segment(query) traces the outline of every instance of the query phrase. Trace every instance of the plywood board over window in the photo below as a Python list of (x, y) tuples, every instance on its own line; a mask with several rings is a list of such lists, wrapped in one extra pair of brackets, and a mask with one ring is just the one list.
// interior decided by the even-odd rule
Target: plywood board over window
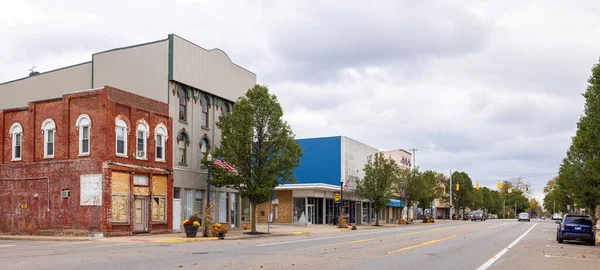
[(127, 196), (113, 195), (112, 198), (112, 204), (111, 221), (116, 222), (126, 222), (129, 220), (127, 219), (128, 213), (128, 203)]
[(163, 197), (153, 197), (152, 200), (152, 221), (155, 222), (166, 222), (166, 218), (165, 211), (166, 210), (165, 205), (165, 198)]
[(113, 172), (111, 177), (112, 181), (111, 182), (111, 186), (112, 194), (129, 194), (130, 186), (130, 174), (127, 173)]
[(152, 194), (155, 196), (167, 196), (167, 176), (161, 175), (156, 175), (152, 177)]
[(150, 191), (148, 187), (141, 187), (135, 186), (133, 189), (133, 195), (140, 196), (148, 196), (150, 195)]

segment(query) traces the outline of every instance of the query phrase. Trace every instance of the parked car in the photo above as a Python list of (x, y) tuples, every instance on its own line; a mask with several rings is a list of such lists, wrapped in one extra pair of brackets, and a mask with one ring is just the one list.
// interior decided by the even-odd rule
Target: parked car
[(546, 216), (541, 216), (541, 219), (544, 220), (546, 219)]
[(470, 220), (472, 216), (472, 213), (470, 212), (466, 212), (463, 216), (463, 220)]
[(530, 222), (530, 217), (528, 213), (524, 212), (518, 215), (518, 220), (519, 222), (523, 220), (524, 221)]
[(477, 211), (472, 212), (471, 217), (471, 221), (477, 221), (475, 220), (485, 221), (486, 218), (484, 212), (479, 210)]
[(556, 221), (557, 225), (557, 234), (556, 238), (559, 243), (563, 243), (563, 240), (571, 240), (582, 241), (587, 243), (591, 245), (595, 245), (596, 239), (595, 240), (596, 231), (591, 218), (589, 215), (584, 215), (566, 214), (561, 221)]
[(558, 213), (554, 213), (552, 216), (552, 220), (562, 220), (562, 215)]
[(498, 215), (496, 214), (492, 214), (492, 219), (498, 219)]

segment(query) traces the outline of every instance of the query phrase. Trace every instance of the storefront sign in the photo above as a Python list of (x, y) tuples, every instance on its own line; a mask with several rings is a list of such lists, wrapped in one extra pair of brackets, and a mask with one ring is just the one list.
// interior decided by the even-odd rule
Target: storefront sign
[(334, 200), (335, 202), (339, 202), (341, 198), (340, 193), (335, 193), (334, 196)]

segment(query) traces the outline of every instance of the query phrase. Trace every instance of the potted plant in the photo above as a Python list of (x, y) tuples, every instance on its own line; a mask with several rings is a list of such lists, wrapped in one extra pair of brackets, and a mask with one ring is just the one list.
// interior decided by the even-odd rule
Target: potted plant
[(220, 223), (217, 223), (213, 224), (213, 230), (214, 234), (218, 236), (220, 240), (225, 238), (225, 234), (228, 232), (227, 228), (223, 227)]
[(201, 225), (201, 221), (197, 215), (192, 215), (189, 219), (184, 221), (182, 224), (184, 226), (186, 234), (186, 237), (192, 238), (196, 238), (198, 230)]

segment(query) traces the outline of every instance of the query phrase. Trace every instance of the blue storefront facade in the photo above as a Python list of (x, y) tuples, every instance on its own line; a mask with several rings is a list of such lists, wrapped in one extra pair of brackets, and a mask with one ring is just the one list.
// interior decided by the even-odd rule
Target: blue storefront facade
[[(273, 214), (280, 219), (273, 222), (303, 224), (336, 224), (340, 205), (342, 203), (347, 220), (352, 224), (374, 223), (376, 214), (372, 210), (370, 201), (359, 198), (356, 194), (356, 181), (364, 177), (363, 169), (368, 157), (377, 153), (378, 149), (344, 136), (336, 136), (332, 137), (297, 139), (305, 155), (300, 159), (300, 166), (295, 171), (296, 183), (283, 185), (276, 188), (276, 193), (279, 198), (273, 201), (279, 204), (276, 211), (282, 212)], [(381, 221), (386, 222), (394, 221), (398, 213), (402, 213), (403, 204), (397, 200), (391, 200), (388, 207), (381, 212)], [(342, 180), (346, 182), (347, 188), (342, 192)], [(336, 193), (341, 195), (341, 201), (335, 201)]]

